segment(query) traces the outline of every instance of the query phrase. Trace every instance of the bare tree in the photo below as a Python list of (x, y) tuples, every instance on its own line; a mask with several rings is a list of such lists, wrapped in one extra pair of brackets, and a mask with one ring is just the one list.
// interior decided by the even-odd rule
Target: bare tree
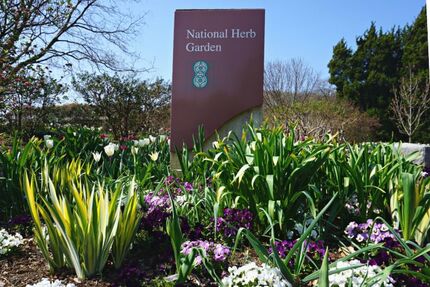
[(399, 88), (394, 90), (394, 96), (390, 105), (390, 108), (393, 113), (393, 118), (400, 132), (408, 136), (409, 143), (411, 141), (413, 135), (422, 124), (423, 115), (430, 109), (430, 96), (429, 92), (430, 86), (428, 81), (426, 81), (424, 88), (420, 87), (418, 79), (414, 76), (410, 69), (408, 78), (402, 77)]
[(313, 94), (317, 93), (322, 85), (323, 81), (321, 80), (320, 76), (313, 68), (308, 65), (300, 58), (297, 58), (286, 61), (281, 61), (279, 60), (270, 62), (266, 65), (264, 82), (266, 107), (273, 108), (280, 105), (289, 105), (300, 99), (304, 100)]
[(114, 51), (121, 52), (131, 55), (127, 42), (134, 33), (137, 26), (141, 21), (141, 17), (134, 18), (127, 14), (122, 13), (120, 7), (123, 1), (103, 0), (9, 0), (0, 2), (0, 95), (7, 91), (9, 85), (13, 82), (16, 75), (22, 70), (34, 64), (42, 64), (70, 65), (77, 61), (90, 63), (99, 69), (105, 68), (116, 71), (128, 70)]

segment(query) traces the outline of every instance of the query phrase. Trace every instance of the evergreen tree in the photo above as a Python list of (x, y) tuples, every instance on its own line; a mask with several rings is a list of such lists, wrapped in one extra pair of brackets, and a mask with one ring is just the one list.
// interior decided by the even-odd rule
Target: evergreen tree
[(329, 83), (335, 85), (336, 87), (337, 96), (342, 98), (345, 96), (344, 89), (348, 82), (350, 70), (352, 51), (347, 45), (345, 39), (341, 39), (336, 45), (333, 49), (333, 56), (331, 60), (328, 65), (330, 74)]
[[(428, 76), (427, 33), (425, 8), (424, 7), (412, 25), (402, 29), (397, 27), (385, 32), (381, 29), (377, 29), (375, 23), (371, 23), (370, 28), (361, 36), (357, 37), (356, 42), (357, 47), (355, 51), (351, 50), (343, 38), (334, 48), (333, 56), (328, 65), (330, 74), (329, 82), (336, 86), (337, 96), (341, 98), (346, 98), (353, 101), (362, 109), (373, 115), (378, 115), (381, 125), (380, 139), (389, 140), (394, 135), (395, 139), (403, 139), (390, 117), (389, 106), (394, 94), (393, 90), (399, 86), (400, 78), (408, 74), (411, 69), (422, 79), (427, 80)], [(430, 118), (427, 114), (426, 119)]]
[[(421, 90), (424, 90), (426, 86), (426, 82), (429, 78), (429, 64), (428, 49), (427, 26), (426, 7), (424, 6), (420, 13), (413, 24), (413, 25), (406, 27), (404, 32), (403, 39), (404, 51), (402, 59), (402, 68), (401, 73), (403, 76), (408, 75), (412, 71), (419, 82)], [(417, 131), (413, 140), (430, 143), (430, 113), (426, 112), (423, 117), (423, 126)]]

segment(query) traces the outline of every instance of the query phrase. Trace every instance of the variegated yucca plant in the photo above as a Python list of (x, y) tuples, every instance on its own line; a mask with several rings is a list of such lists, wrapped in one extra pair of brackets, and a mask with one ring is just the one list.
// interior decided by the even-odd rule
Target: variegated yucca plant
[[(24, 175), (24, 188), (31, 214), (35, 224), (34, 230), (36, 242), (52, 271), (65, 267), (72, 267), (75, 271), (77, 276), (81, 279), (101, 274), (112, 251), (114, 264), (117, 268), (121, 265), (135, 235), (140, 218), (137, 209), (138, 197), (136, 193), (133, 180), (129, 187), (128, 194), (123, 195), (123, 185), (118, 183), (112, 191), (105, 187), (103, 183), (91, 184), (83, 177), (68, 176), (69, 183), (54, 184), (49, 175), (47, 164), (44, 168), (42, 184), (38, 185), (35, 173), (26, 171)], [(46, 196), (39, 196), (39, 191), (46, 189)]]
[(400, 228), (402, 232), (402, 236), (404, 240), (414, 240), (421, 245), (425, 242), (430, 226), (430, 178), (423, 178), (418, 174), (407, 173), (405, 172), (398, 177), (398, 184), (391, 197), (390, 204), (390, 208), (395, 226)]

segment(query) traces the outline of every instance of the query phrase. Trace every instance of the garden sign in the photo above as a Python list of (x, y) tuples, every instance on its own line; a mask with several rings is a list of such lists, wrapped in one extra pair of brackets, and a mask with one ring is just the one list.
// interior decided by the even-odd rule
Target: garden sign
[(204, 127), (207, 140), (214, 135), (215, 131), (220, 131), (223, 127), (228, 126), (232, 129), (243, 126), (245, 114), (248, 120), (252, 112), (253, 118), (261, 116), (261, 106), (263, 102), (264, 41), (264, 24), (265, 10), (176, 10), (175, 15), (173, 66), (171, 124), (171, 148), (173, 152), (175, 146), (179, 148), (185, 143), (188, 147), (192, 147), (192, 137), (197, 135), (199, 125)]

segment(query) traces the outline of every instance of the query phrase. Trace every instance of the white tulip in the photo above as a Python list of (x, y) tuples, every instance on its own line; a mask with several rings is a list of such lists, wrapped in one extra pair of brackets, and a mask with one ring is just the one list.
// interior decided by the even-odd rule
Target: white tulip
[(109, 144), (108, 145), (104, 147), (104, 150), (107, 156), (110, 157), (115, 153), (115, 145), (111, 143)]
[(49, 139), (48, 139), (46, 140), (45, 141), (46, 147), (49, 149), (53, 147), (54, 145), (54, 144), (53, 140)]
[(118, 151), (119, 149), (119, 144), (112, 144), (114, 148), (115, 151)]
[(138, 153), (139, 148), (134, 146), (131, 148), (131, 152), (134, 156), (135, 155)]
[(153, 143), (156, 141), (156, 137), (155, 137), (151, 135), (149, 137), (150, 142)]
[(93, 153), (95, 152), (91, 153), (93, 154), (93, 157), (95, 162), (99, 162), (101, 158), (101, 153), (97, 152)]
[(160, 141), (165, 141), (167, 138), (167, 136), (165, 135), (160, 135), (159, 137)]
[(150, 157), (152, 161), (157, 161), (158, 157), (159, 157), (159, 153), (158, 152), (154, 152), (152, 153), (151, 153)]
[(46, 142), (48, 140), (51, 139), (51, 135), (44, 135), (43, 137)]
[(220, 143), (218, 141), (214, 141), (212, 144), (213, 148), (218, 149), (220, 147)]
[(142, 139), (138, 141), (138, 145), (141, 147), (143, 147), (150, 144), (150, 140), (149, 138), (145, 138), (143, 139)]

